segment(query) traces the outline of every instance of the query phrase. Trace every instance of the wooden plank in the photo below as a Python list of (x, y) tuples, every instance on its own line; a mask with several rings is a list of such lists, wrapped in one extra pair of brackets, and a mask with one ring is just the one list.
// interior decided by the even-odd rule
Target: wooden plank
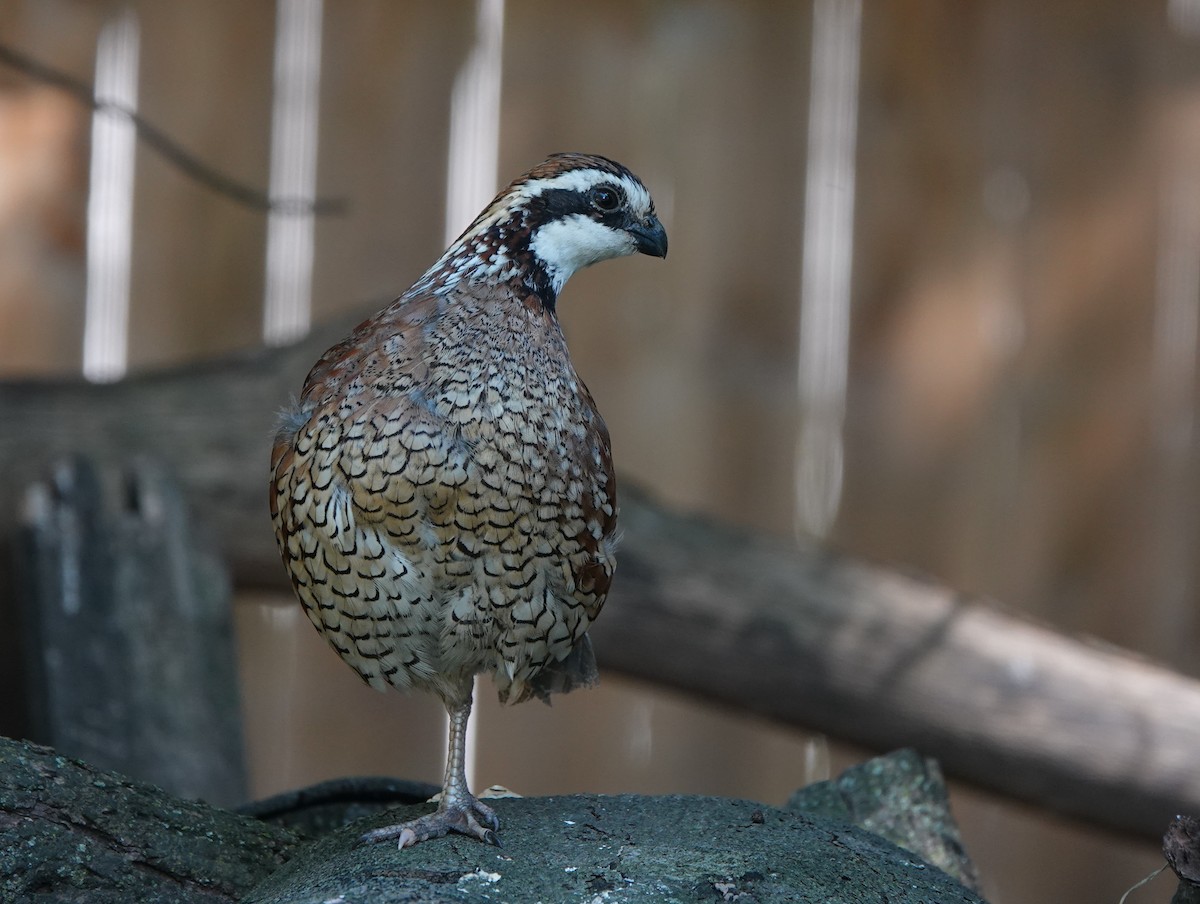
[(229, 576), (213, 547), (201, 540), (175, 482), (161, 466), (142, 458), (121, 471), (100, 469), (84, 458), (55, 463), (47, 480), (34, 483), (25, 494), (17, 546), (31, 735), (65, 754), (154, 783), (177, 794), (222, 803), (241, 802), (245, 791)]
[[(815, 547), (800, 546), (663, 510), (623, 484), (622, 520), (625, 533), (614, 593), (593, 634), (602, 665), (883, 750), (907, 744), (941, 760), (947, 774), (1104, 825), (1157, 836), (1174, 812), (1200, 811), (1200, 774), (1193, 768), (1200, 745), (1200, 684), (1112, 648), (1099, 648), (1003, 614), (992, 604)], [(84, 448), (98, 457), (121, 458), (138, 449), (172, 463), (203, 521), (213, 526), (238, 582), (259, 587), (283, 587), (284, 579), (266, 513), (266, 476), (273, 412), (299, 386), (308, 367), (350, 324), (343, 322), (322, 329), (298, 345), (145, 376), (107, 387), (77, 383), (0, 383), (0, 536), (11, 504), (12, 480), (53, 454)]]

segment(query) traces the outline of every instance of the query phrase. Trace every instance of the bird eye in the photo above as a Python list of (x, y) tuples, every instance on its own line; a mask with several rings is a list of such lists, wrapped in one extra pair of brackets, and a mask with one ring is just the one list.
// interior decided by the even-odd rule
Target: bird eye
[(612, 187), (600, 186), (593, 189), (590, 193), (590, 198), (593, 205), (599, 210), (609, 212), (615, 210), (619, 207), (621, 201), (621, 197), (618, 191)]

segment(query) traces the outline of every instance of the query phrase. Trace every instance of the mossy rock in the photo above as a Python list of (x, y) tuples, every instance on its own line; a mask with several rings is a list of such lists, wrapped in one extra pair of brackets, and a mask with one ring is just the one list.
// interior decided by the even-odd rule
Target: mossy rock
[(417, 902), (715, 902), (817, 904), (977, 904), (983, 900), (941, 871), (879, 837), (848, 825), (822, 821), (749, 801), (697, 796), (574, 796), (489, 800), (502, 822), (500, 849), (460, 836), (448, 836), (399, 851), (392, 843), (359, 844), (362, 831), (429, 812), (429, 805), (402, 807), (365, 819), (312, 842), (244, 897), (245, 904), (395, 904)]

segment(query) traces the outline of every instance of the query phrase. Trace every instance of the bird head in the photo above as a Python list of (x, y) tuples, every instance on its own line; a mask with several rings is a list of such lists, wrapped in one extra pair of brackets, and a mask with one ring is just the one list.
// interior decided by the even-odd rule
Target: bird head
[(645, 185), (624, 166), (601, 156), (569, 153), (554, 155), (516, 179), (496, 197), (438, 262), (442, 273), (459, 280), (524, 278), (551, 308), (566, 281), (576, 270), (606, 259), (638, 253), (666, 257), (667, 237)]

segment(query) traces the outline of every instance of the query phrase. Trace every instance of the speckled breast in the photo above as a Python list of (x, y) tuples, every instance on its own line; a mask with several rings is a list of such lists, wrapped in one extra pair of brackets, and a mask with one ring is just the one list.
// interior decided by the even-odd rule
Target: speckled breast
[(585, 386), (577, 379), (554, 320), (524, 305), (497, 317), (495, 311), (472, 310), (471, 301), (422, 327), (421, 341), (427, 351), (411, 369), (382, 368), (379, 377), (314, 407), (276, 467), (276, 531), (298, 593), (314, 625), (364, 678), (375, 686), (428, 687), (446, 694), (476, 671), (493, 671), (503, 700), (524, 699), (528, 682), (546, 663), (566, 657), (599, 611), (612, 578), (616, 504), (608, 435)]

